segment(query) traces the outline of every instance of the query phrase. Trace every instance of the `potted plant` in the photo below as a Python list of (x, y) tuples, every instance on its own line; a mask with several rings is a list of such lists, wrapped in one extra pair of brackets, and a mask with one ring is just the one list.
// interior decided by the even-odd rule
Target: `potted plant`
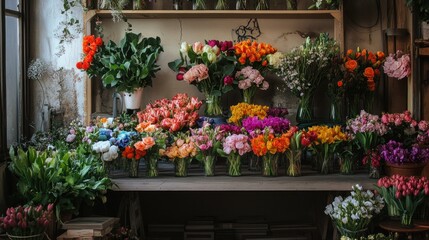
[(406, 3), (407, 5), (411, 10), (417, 17), (417, 19), (421, 21), (422, 35), (423, 39), (429, 39), (429, 27), (428, 22), (429, 24), (429, 1), (423, 0), (407, 0)]
[[(156, 63), (159, 55), (163, 50), (161, 43), (161, 39), (158, 37), (142, 38), (142, 34), (136, 34), (131, 32), (127, 32), (122, 40), (117, 44), (111, 40), (104, 46), (99, 60), (106, 71), (101, 77), (104, 87), (114, 87), (119, 92), (124, 92), (125, 97), (124, 101), (127, 109), (139, 109), (140, 107), (142, 92), (144, 87), (152, 86), (152, 79), (155, 78), (155, 73), (159, 71), (160, 67)], [(131, 100), (135, 97), (135, 101)]]
[(0, 217), (0, 229), (5, 230), (7, 235), (9, 239), (14, 240), (40, 240), (44, 239), (46, 230), (52, 222), (53, 212), (53, 204), (48, 204), (45, 208), (41, 205), (35, 206), (30, 205), (24, 206), (11, 207), (6, 210), (6, 214), (4, 217)]

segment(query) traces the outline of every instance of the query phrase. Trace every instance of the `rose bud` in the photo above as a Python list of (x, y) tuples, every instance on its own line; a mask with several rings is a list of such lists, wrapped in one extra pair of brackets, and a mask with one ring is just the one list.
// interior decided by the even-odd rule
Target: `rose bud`
[(179, 72), (176, 76), (176, 80), (178, 81), (182, 81), (184, 78), (184, 74), (180, 73)]

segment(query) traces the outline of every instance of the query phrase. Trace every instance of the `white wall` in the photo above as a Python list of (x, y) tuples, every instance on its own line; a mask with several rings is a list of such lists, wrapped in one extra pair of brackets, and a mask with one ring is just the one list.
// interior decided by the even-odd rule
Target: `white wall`
[[(32, 58), (38, 57), (48, 62), (53, 70), (63, 69), (57, 74), (51, 74), (42, 80), (46, 88), (46, 100), (52, 108), (64, 110), (66, 122), (76, 117), (82, 119), (84, 112), (84, 75), (75, 69), (75, 63), (79, 60), (81, 51), (81, 40), (78, 39), (67, 45), (65, 54), (59, 58), (54, 55), (59, 42), (54, 36), (54, 31), (63, 17), (60, 12), (61, 2), (53, 0), (34, 0), (32, 23)], [(231, 40), (235, 39), (232, 29), (247, 23), (247, 19), (148, 19), (142, 20), (130, 19), (134, 32), (142, 32), (144, 36), (160, 36), (165, 51), (158, 59), (162, 69), (154, 81), (154, 87), (145, 91), (144, 104), (152, 100), (162, 97), (170, 97), (178, 92), (184, 92), (201, 97), (200, 93), (193, 86), (189, 86), (184, 82), (176, 82), (174, 73), (167, 67), (167, 63), (177, 58), (179, 45), (181, 41), (193, 42), (208, 39)], [(345, 1), (346, 48), (354, 48), (358, 46), (376, 51), (382, 49), (382, 36), (380, 24), (370, 29), (360, 27), (357, 25), (368, 25), (374, 21), (376, 12), (372, 10), (374, 0), (363, 0), (359, 1)], [(298, 31), (329, 32), (333, 35), (333, 27), (332, 20), (301, 20), (279, 19), (262, 19), (258, 21), (263, 34), (258, 40), (269, 42), (281, 51), (286, 51), (299, 44), (304, 40), (295, 34), (281, 36), (285, 33)], [(292, 113), (296, 108), (296, 100), (292, 95), (277, 92), (273, 89), (255, 99), (257, 103), (280, 105), (291, 108)], [(103, 19), (105, 38), (117, 41), (123, 36), (125, 27), (124, 23), (114, 23), (108, 19)], [(36, 126), (40, 126), (41, 119), (39, 111), (42, 99), (40, 88), (37, 84), (33, 84), (34, 119)], [(111, 111), (111, 92), (103, 90), (99, 94), (97, 111)], [(316, 112), (322, 115), (327, 113), (326, 106)], [(75, 11), (76, 18), (82, 18), (82, 11)]]

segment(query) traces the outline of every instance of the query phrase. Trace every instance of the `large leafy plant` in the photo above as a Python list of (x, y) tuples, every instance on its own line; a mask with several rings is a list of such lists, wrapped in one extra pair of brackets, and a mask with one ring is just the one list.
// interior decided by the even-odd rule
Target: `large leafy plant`
[(163, 50), (161, 44), (161, 40), (159, 37), (153, 38), (142, 38), (142, 34), (136, 34), (131, 32), (127, 32), (122, 40), (117, 44), (110, 40), (103, 50), (100, 62), (108, 70), (102, 77), (103, 85), (106, 87), (114, 87), (119, 91), (132, 92), (141, 87), (152, 86), (152, 79), (160, 69), (156, 62), (159, 55)]
[(54, 203), (57, 217), (59, 220), (62, 212), (66, 212), (74, 214), (78, 214), (80, 206), (83, 202), (91, 206), (95, 203), (96, 199), (99, 198), (104, 202), (106, 201), (105, 193), (112, 185), (111, 181), (106, 174), (100, 159), (92, 155), (86, 155), (78, 151), (73, 153), (63, 150), (53, 152), (48, 150), (38, 152), (33, 148), (30, 147), (27, 151), (18, 148), (16, 152), (14, 148), (9, 149), (11, 158), (10, 169), (18, 178), (17, 187), (18, 191), (29, 204), (41, 204), (46, 206), (49, 203)]

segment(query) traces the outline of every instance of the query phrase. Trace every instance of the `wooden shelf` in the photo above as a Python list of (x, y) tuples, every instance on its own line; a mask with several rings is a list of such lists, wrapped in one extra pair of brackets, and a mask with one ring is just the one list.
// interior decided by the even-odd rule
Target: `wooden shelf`
[(187, 192), (196, 191), (280, 191), (351, 191), (352, 186), (356, 184), (360, 184), (366, 189), (374, 189), (374, 185), (378, 182), (376, 179), (369, 179), (368, 174), (346, 175), (335, 174), (327, 175), (322, 175), (314, 173), (308, 173), (300, 177), (289, 177), (285, 176), (271, 177), (263, 177), (258, 173), (247, 174), (239, 177), (231, 177), (223, 175), (211, 177), (201, 176), (201, 172), (199, 175), (190, 174), (190, 176), (181, 178), (169, 176), (160, 176), (156, 178), (126, 178), (112, 179), (114, 185), (113, 191), (183, 191)]
[[(133, 19), (148, 19), (152, 18), (156, 19), (163, 18), (233, 18), (264, 18), (287, 19), (336, 19), (340, 21), (342, 20), (342, 14), (340, 10), (260, 10), (262, 11), (254, 10), (123, 10), (122, 13), (125, 17)], [(111, 10), (90, 10), (86, 14), (91, 17), (96, 15), (102, 18), (111, 18)]]

